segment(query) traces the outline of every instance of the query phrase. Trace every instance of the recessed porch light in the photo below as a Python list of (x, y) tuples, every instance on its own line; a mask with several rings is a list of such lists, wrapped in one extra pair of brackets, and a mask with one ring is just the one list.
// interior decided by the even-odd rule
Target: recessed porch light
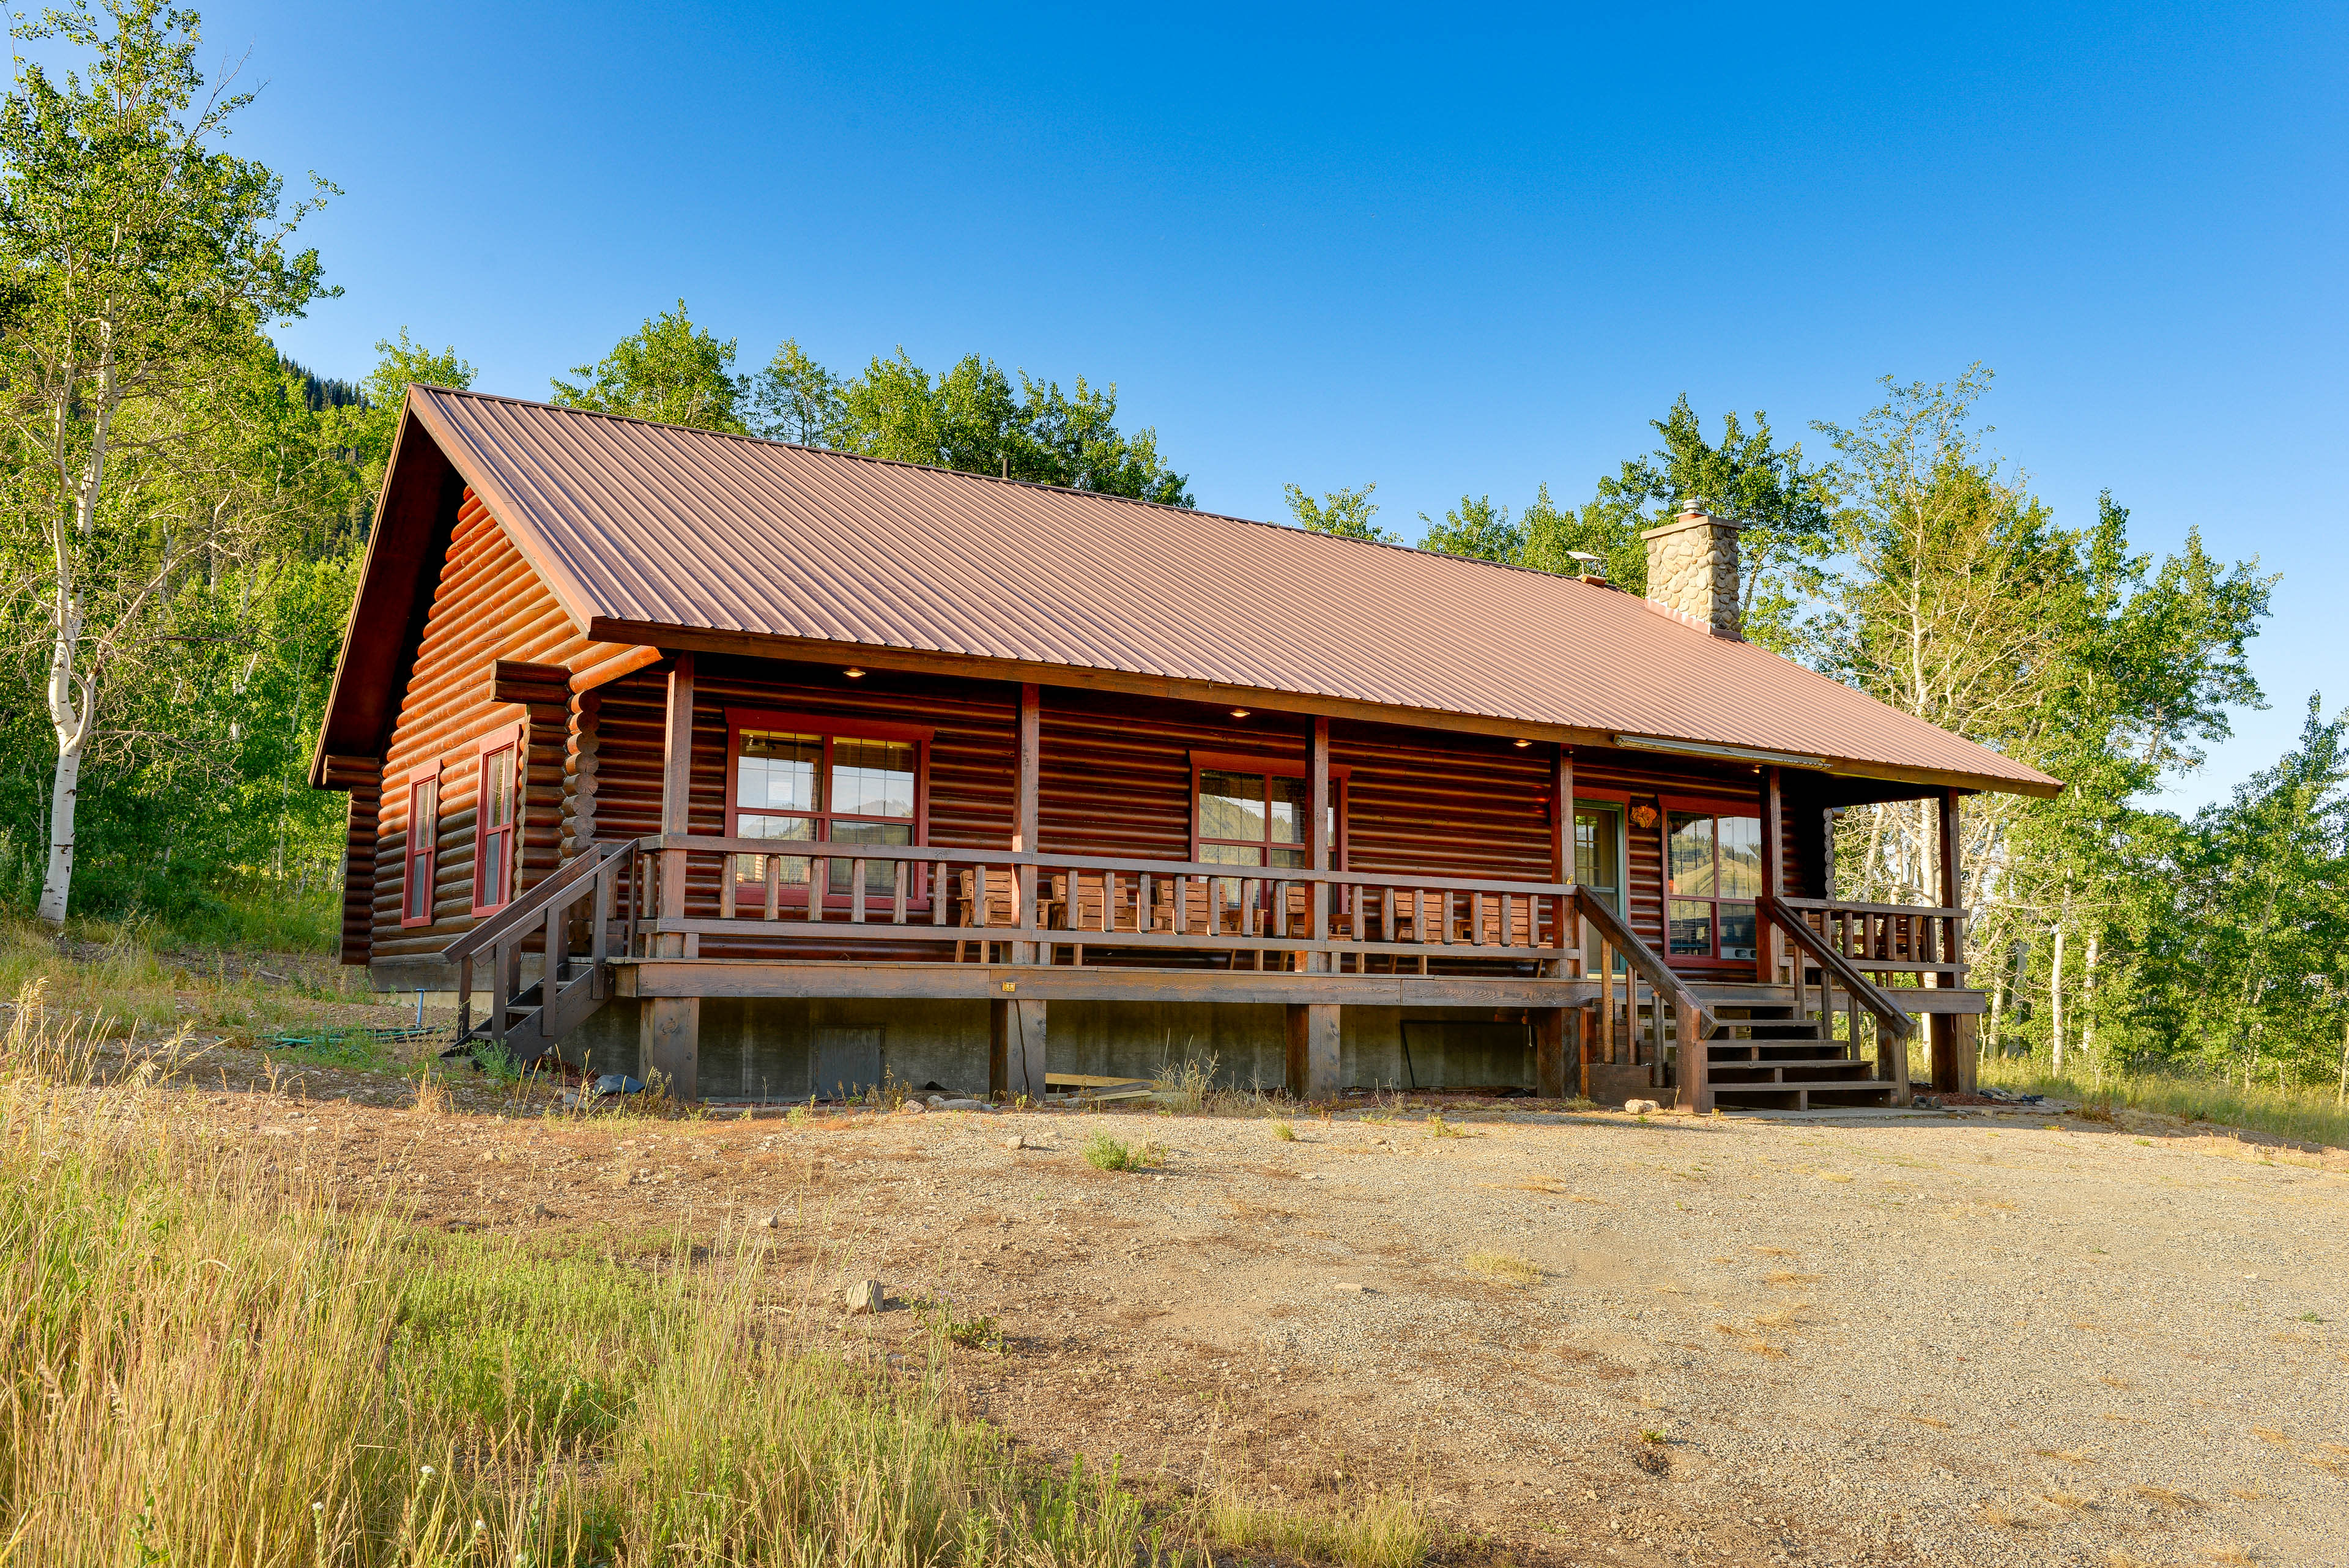
[(844, 670), (845, 676), (850, 679), (860, 679), (864, 677), (865, 672), (862, 668), (849, 667)]
[(1244, 720), (1249, 716), (1251, 711), (1242, 708), (1230, 709), (1230, 716), (1236, 719)]

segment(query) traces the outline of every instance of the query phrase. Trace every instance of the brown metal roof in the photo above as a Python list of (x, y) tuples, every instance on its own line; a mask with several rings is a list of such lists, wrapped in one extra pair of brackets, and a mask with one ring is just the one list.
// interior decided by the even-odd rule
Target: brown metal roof
[(2052, 794), (2056, 781), (1759, 648), (1719, 638), (1646, 600), (1569, 578), (1134, 501), (420, 386), (411, 391), (397, 469), (420, 428), (509, 530), (585, 631), (606, 640), (659, 641), (662, 628), (789, 639), (779, 654), (867, 659), (891, 649), (1019, 665), (1023, 679), (1146, 677), (1177, 694), (1193, 687), (1391, 710), (1396, 722), (1469, 721), (1563, 740), (1627, 735), (1826, 757), (1840, 770)]

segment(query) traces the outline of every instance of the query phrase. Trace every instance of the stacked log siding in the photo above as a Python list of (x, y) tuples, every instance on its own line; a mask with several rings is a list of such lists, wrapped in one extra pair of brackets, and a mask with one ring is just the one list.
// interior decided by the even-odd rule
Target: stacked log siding
[[(530, 723), (523, 704), (496, 701), (492, 671), (499, 659), (567, 666), (594, 648), (471, 489), (464, 493), (386, 754), (372, 876), (372, 959), (431, 958), (471, 924), (476, 742), (508, 723), (527, 723), (516, 888), (523, 890), (557, 866), (562, 848), (568, 738), (560, 726)], [(437, 767), (440, 780), (433, 912), (429, 926), (401, 926), (410, 780), (420, 767)]]

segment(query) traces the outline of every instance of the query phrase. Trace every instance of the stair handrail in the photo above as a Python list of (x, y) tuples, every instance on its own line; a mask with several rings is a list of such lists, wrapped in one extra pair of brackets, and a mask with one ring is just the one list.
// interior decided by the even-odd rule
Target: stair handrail
[(1795, 911), (1770, 895), (1757, 896), (1756, 909), (1794, 940), (1796, 947), (1812, 957), (1824, 971), (1904, 1043), (1914, 1033), (1915, 1023), (1899, 1004)]
[[(552, 1039), (557, 998), (585, 984), (595, 998), (603, 997), (608, 941), (609, 892), (616, 862), (636, 853), (634, 840), (593, 840), (573, 860), (443, 947), (443, 956), (456, 964), (458, 1002), (457, 1051), (464, 1050), (474, 1036), (471, 1005), (475, 956), (486, 949), (492, 955), (490, 1038), (503, 1044), (512, 1010), (527, 989), (519, 982), (519, 950), (533, 929), (543, 929), (546, 949), (539, 989), (541, 1031)], [(560, 975), (567, 958), (568, 910), (586, 898), (596, 899), (590, 974), (567, 987)]]
[(522, 931), (539, 926), (547, 909), (557, 902), (570, 903), (585, 894), (584, 888), (564, 898), (564, 893), (591, 877), (608, 859), (636, 848), (636, 840), (592, 840), (585, 849), (566, 865), (537, 883), (467, 931), (451, 940), (441, 951), (444, 959), (453, 961), (469, 958)]
[[(1622, 956), (1632, 973), (1646, 981), (1660, 997), (1667, 997), (1693, 1037), (1682, 1039), (1679, 1073), (1682, 1104), (1701, 1114), (1712, 1108), (1708, 1082), (1711, 1054), (1706, 1044), (1718, 1031), (1718, 1021), (1662, 958), (1623, 922), (1614, 910), (1588, 889), (1578, 887), (1570, 896), (1573, 907)], [(1662, 1027), (1661, 1017), (1657, 1024), (1658, 1061), (1661, 1061)]]

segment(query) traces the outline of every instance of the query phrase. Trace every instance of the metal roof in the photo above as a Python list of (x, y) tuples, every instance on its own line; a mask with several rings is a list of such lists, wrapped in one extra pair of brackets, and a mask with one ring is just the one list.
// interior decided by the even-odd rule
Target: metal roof
[(661, 628), (790, 639), (783, 656), (860, 658), (894, 649), (1022, 667), (1019, 679), (1150, 677), (1177, 694), (1193, 686), (1390, 710), (1395, 722), (1518, 726), (1539, 737), (1630, 736), (1825, 758), (1841, 771), (2052, 794), (2055, 780), (1758, 647), (1714, 636), (1681, 615), (1622, 592), (1561, 576), (1164, 505), (465, 392), (411, 389), (400, 447), (420, 428), (509, 531), (583, 629), (602, 639), (658, 642)]

